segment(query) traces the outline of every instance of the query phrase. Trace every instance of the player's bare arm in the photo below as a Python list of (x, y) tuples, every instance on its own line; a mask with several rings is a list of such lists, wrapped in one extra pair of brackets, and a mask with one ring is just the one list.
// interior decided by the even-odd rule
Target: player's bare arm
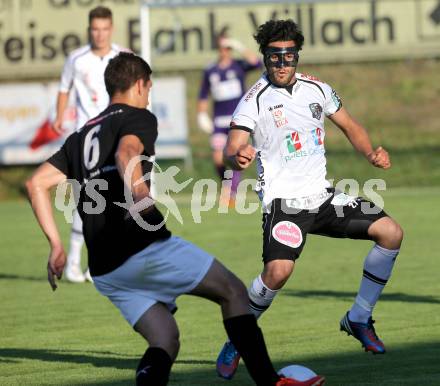
[(68, 104), (69, 94), (70, 93), (63, 92), (59, 92), (58, 95), (57, 99), (56, 112), (56, 118), (53, 124), (53, 128), (57, 133), (62, 134), (64, 130), (63, 129), (62, 124), (63, 126), (63, 116)]
[[(144, 146), (136, 135), (125, 135), (120, 140), (117, 151), (115, 155), (115, 159), (119, 174), (121, 178), (132, 193), (133, 199), (136, 206), (136, 212), (147, 211), (152, 208), (154, 202), (150, 195), (150, 191), (146, 183), (137, 183), (143, 177), (142, 164), (140, 159), (136, 163), (130, 176), (127, 172), (127, 167), (132, 160), (139, 157), (144, 152)], [(138, 210), (138, 205), (142, 206), (142, 210)]]
[(386, 169), (390, 168), (391, 164), (388, 152), (384, 149), (381, 146), (374, 150), (367, 132), (365, 128), (353, 118), (349, 114), (346, 109), (342, 107), (339, 111), (329, 117), (343, 132), (352, 144), (354, 148), (366, 157), (370, 163), (376, 167)]
[(224, 158), (225, 164), (236, 170), (242, 170), (248, 168), (254, 159), (256, 155), (256, 151), (254, 147), (248, 143), (249, 137), (249, 132), (242, 130), (237, 129), (233, 129), (229, 131), (228, 138), (226, 146), (224, 150)]
[(55, 281), (55, 276), (60, 280), (66, 261), (66, 256), (54, 217), (50, 197), (50, 192), (51, 188), (65, 181), (67, 177), (59, 170), (49, 163), (45, 161), (35, 172), (32, 177), (27, 180), (26, 185), (29, 199), (36, 217), (41, 228), (48, 239), (51, 249), (48, 261), (48, 279), (53, 291), (57, 288)]

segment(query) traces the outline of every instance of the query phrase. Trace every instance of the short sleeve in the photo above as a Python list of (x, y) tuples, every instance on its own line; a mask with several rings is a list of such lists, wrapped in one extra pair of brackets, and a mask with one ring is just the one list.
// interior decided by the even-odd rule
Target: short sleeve
[(126, 135), (133, 135), (137, 136), (144, 146), (144, 152), (151, 156), (155, 154), (155, 143), (158, 134), (157, 127), (157, 119), (154, 114), (153, 114), (147, 110), (137, 109), (125, 119), (120, 129), (120, 138)]
[(73, 169), (71, 164), (72, 160), (69, 154), (71, 155), (73, 151), (77, 151), (71, 147), (74, 147), (75, 140), (78, 136), (78, 132), (74, 132), (68, 137), (62, 147), (47, 160), (47, 162), (54, 166), (69, 178), (75, 178), (75, 176), (72, 176), (71, 170)]
[(208, 98), (210, 90), (209, 76), (209, 72), (206, 70), (205, 70), (203, 75), (202, 82), (200, 87), (199, 96), (199, 100), (203, 100)]
[(59, 89), (60, 92), (67, 93), (69, 92), (72, 86), (74, 77), (74, 60), (72, 56), (70, 54), (65, 62), (61, 76), (60, 84)]
[(257, 125), (258, 117), (259, 116), (258, 111), (257, 104), (255, 98), (249, 98), (246, 94), (239, 103), (232, 116), (231, 127), (238, 126), (244, 127), (248, 128), (250, 132), (254, 132)]
[(340, 98), (334, 89), (327, 85), (327, 87), (325, 87), (325, 100), (324, 111), (327, 117), (339, 111), (342, 107), (342, 102)]

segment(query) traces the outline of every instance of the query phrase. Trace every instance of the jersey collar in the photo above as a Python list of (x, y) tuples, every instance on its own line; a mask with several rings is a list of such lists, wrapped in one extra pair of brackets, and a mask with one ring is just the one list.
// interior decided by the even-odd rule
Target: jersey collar
[(267, 72), (263, 72), (265, 73), (263, 75), (265, 79), (275, 91), (279, 92), (290, 97), (292, 97), (298, 90), (300, 86), (300, 83), (296, 77), (295, 82), (292, 86), (284, 87), (280, 87), (273, 84), (268, 76)]

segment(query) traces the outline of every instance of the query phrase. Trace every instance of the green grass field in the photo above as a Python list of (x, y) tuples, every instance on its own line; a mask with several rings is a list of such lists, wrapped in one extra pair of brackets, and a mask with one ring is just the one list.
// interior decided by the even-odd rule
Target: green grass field
[[(394, 189), (385, 194), (385, 209), (401, 223), (406, 233), (404, 244), (391, 280), (375, 311), (376, 326), (389, 351), (385, 356), (373, 356), (362, 351), (359, 343), (339, 331), (338, 321), (350, 306), (361, 276), (363, 258), (372, 243), (362, 241), (335, 240), (311, 236), (294, 274), (261, 322), (270, 353), (277, 368), (294, 363), (305, 365), (326, 376), (330, 386), (375, 385), (440, 385), (440, 289), (438, 252), (440, 244), (437, 232), (440, 215), (438, 208), (439, 187), (419, 189)], [(47, 242), (39, 230), (26, 201), (6, 201), (0, 203), (0, 247), (1, 259), (0, 282), (0, 385), (133, 385), (134, 368), (145, 347), (143, 340), (132, 331), (108, 300), (100, 296), (91, 284), (75, 285), (63, 281), (53, 294), (45, 278)], [(253, 384), (242, 365), (234, 380), (229, 382), (217, 378), (214, 370), (217, 353), (225, 338), (219, 308), (208, 301), (190, 297), (181, 297), (178, 301), (179, 311), (176, 316), (181, 330), (181, 350), (170, 381), (171, 386), (244, 386)], [(202, 214), (202, 224), (192, 223), (189, 205), (183, 205), (184, 227), (174, 222), (170, 226), (176, 233), (198, 244), (216, 256), (247, 283), (260, 271), (260, 215), (219, 214), (214, 211)], [(59, 215), (59, 222), (66, 240), (69, 228)]]

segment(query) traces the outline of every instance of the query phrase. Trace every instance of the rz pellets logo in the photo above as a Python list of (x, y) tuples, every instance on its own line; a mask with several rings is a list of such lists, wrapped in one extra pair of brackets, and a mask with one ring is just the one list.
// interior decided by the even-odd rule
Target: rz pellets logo
[(301, 149), (302, 145), (300, 141), (299, 134), (298, 132), (294, 131), (285, 137), (287, 149), (289, 153), (293, 153)]

